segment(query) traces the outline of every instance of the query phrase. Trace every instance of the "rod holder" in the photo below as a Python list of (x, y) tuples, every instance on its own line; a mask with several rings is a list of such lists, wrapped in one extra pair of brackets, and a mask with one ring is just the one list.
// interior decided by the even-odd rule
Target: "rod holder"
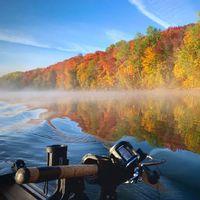
[[(69, 163), (68, 159), (67, 158), (67, 152), (68, 148), (67, 145), (61, 144), (57, 145), (53, 145), (49, 146), (46, 147), (47, 157), (47, 165), (49, 166), (64, 165), (68, 165)], [(58, 179), (57, 182), (57, 187), (54, 193), (51, 197), (48, 198), (48, 200), (61, 200), (65, 199), (69, 195), (69, 191), (67, 189), (66, 179)], [(47, 185), (47, 189), (48, 187), (48, 183), (46, 183)], [(48, 189), (47, 190), (48, 192)]]
[(68, 147), (66, 145), (62, 144), (60, 145), (55, 145), (47, 146), (46, 150), (47, 154), (47, 164), (48, 166), (63, 165), (68, 165), (69, 162), (67, 158), (67, 151)]

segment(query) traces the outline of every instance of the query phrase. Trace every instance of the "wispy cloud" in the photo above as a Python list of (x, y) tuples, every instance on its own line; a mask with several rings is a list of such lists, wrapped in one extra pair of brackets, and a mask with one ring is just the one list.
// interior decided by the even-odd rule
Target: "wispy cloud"
[[(70, 47), (68, 48), (70, 49), (66, 49), (69, 50), (72, 52), (74, 52), (85, 53), (94, 52), (98, 50), (103, 50), (103, 49), (97, 46), (90, 45), (84, 44), (82, 44), (72, 43), (71, 42), (66, 45)], [(61, 47), (57, 47), (57, 49), (64, 50), (66, 50), (65, 48)]]
[(152, 12), (150, 12), (143, 1), (144, 0), (129, 0), (130, 3), (136, 6), (139, 11), (146, 16), (155, 22), (159, 24), (165, 28), (170, 27), (168, 26), (172, 26), (172, 24), (171, 24), (157, 16)]
[(123, 32), (119, 30), (113, 29), (109, 29), (111, 30), (106, 30), (105, 33), (108, 38), (114, 43), (119, 41), (122, 40), (130, 40), (132, 38), (130, 34)]
[(64, 52), (79, 53), (84, 53), (93, 52), (97, 50), (101, 50), (98, 47), (90, 45), (73, 43), (68, 43), (67, 45), (63, 46), (55, 46), (37, 41), (36, 39), (30, 36), (26, 36), (19, 34), (13, 34), (9, 33), (12, 31), (6, 31), (0, 30), (0, 41), (2, 41), (12, 43), (34, 47), (46, 49), (55, 50)]
[(3, 31), (1, 31), (0, 34), (0, 40), (3, 41), (13, 43), (25, 45), (36, 47), (43, 48), (51, 48), (48, 45), (44, 44), (42, 44), (36, 41), (32, 38), (23, 36), (19, 36), (8, 33), (3, 33)]

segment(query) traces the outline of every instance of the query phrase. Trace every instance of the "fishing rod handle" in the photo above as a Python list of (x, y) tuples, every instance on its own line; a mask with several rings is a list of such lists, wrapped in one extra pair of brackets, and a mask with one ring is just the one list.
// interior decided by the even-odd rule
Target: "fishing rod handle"
[(20, 184), (29, 183), (35, 183), (53, 180), (65, 178), (69, 178), (80, 177), (95, 175), (98, 173), (98, 167), (96, 164), (92, 164), (86, 165), (65, 165), (42, 167), (35, 167), (25, 168), (21, 168), (16, 172), (15, 179), (16, 183)]

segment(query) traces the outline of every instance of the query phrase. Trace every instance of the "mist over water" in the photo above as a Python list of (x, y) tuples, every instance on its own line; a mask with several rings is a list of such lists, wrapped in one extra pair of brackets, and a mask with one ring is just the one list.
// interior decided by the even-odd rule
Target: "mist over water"
[[(200, 184), (199, 170), (200, 162), (200, 93), (196, 90), (190, 90), (186, 91), (180, 90), (161, 90), (143, 91), (140, 90), (136, 91), (31, 91), (14, 92), (6, 91), (0, 92), (0, 161), (9, 160), (24, 159), (28, 165), (46, 165), (45, 147), (48, 145), (61, 143), (68, 144), (70, 163), (79, 163), (83, 155), (87, 153), (103, 154), (107, 154), (107, 148), (120, 139), (129, 141), (136, 149), (140, 148), (156, 157), (166, 159), (167, 163), (160, 167), (161, 176), (161, 180), (158, 188), (153, 188), (143, 183), (137, 185), (122, 185), (119, 190), (119, 195), (120, 199), (198, 199), (199, 196)], [(88, 192), (92, 195), (93, 189)]]

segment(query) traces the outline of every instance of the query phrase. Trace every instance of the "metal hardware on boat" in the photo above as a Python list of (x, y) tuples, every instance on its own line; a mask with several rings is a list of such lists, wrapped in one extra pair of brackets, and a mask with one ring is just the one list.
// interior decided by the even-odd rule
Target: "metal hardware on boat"
[[(82, 165), (69, 165), (69, 161), (67, 157), (67, 151), (68, 149), (66, 145), (54, 145), (46, 147), (47, 157), (47, 167), (26, 167), (26, 166), (23, 160), (17, 160), (10, 171), (4, 175), (1, 175), (0, 184), (0, 193), (4, 193), (9, 200), (16, 200), (15, 196), (11, 197), (13, 193), (17, 193), (20, 195), (16, 199), (43, 200), (89, 200), (85, 192), (84, 193), (85, 187), (84, 179), (91, 184), (97, 184), (101, 187), (100, 200), (117, 200), (117, 194), (116, 190), (119, 185), (123, 183), (136, 183), (142, 181), (142, 176), (145, 172), (148, 182), (152, 184), (156, 184), (160, 177), (158, 172), (149, 168), (151, 166), (162, 164), (166, 161), (162, 160), (157, 160), (146, 154), (141, 149), (135, 150), (134, 149), (131, 144), (125, 141), (121, 141), (110, 149), (108, 156), (102, 156), (90, 154), (86, 154), (82, 159)], [(54, 192), (49, 195), (49, 181), (53, 180), (56, 180), (56, 188)], [(45, 182), (44, 191), (31, 184), (40, 182)], [(148, 158), (149, 162), (145, 162)], [(4, 186), (4, 179), (6, 184)], [(13, 177), (15, 177), (15, 183)]]

